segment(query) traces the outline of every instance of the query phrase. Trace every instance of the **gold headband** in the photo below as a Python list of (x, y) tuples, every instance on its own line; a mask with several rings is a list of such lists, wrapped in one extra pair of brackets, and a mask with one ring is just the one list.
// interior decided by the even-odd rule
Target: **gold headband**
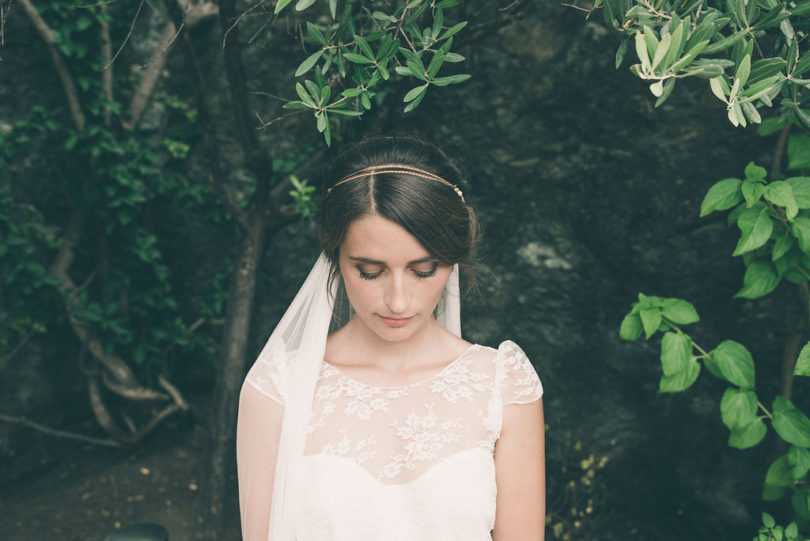
[(414, 167), (396, 164), (381, 165), (368, 167), (350, 174), (339, 181), (327, 190), (327, 193), (331, 193), (334, 188), (346, 182), (360, 178), (371, 176), (375, 174), (385, 174), (390, 173), (407, 174), (441, 183), (453, 189), (462, 201), (465, 202), (462, 192), (457, 186), (439, 176), (424, 170)]

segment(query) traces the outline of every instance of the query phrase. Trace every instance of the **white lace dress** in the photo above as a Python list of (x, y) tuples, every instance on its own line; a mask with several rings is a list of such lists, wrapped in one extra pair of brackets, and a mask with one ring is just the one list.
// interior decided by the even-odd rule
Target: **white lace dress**
[[(327, 363), (322, 364), (314, 400), (304, 456), (299, 465), (300, 491), (295, 499), (297, 541), (432, 541), (463, 541), (490, 540), (495, 517), (496, 491), (493, 451), (501, 430), (503, 406), (534, 402), (542, 396), (542, 386), (535, 371), (520, 347), (508, 340), (496, 350), (475, 344), (439, 373), (423, 381), (400, 387), (377, 387), (358, 382)], [(246, 380), (282, 405), (286, 392), (283, 374), (254, 367)]]

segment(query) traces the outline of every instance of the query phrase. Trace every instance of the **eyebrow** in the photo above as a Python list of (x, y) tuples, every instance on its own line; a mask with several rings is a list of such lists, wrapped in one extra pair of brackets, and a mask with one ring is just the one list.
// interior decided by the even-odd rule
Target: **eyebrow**
[[(385, 262), (368, 258), (362, 257), (357, 257), (349, 256), (349, 259), (356, 262), (374, 265), (385, 265)], [(432, 256), (426, 256), (426, 257), (415, 260), (408, 262), (408, 265), (414, 265), (428, 262), (432, 262), (438, 260)]]

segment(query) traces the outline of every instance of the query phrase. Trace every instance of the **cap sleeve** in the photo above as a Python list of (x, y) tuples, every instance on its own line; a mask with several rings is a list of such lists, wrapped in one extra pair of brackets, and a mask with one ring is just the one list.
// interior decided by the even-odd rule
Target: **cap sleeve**
[(249, 371), (244, 384), (249, 384), (265, 395), (272, 399), (283, 406), (286, 400), (289, 377), (289, 361), (287, 357), (279, 354), (263, 352)]
[(511, 341), (504, 341), (499, 346), (496, 357), (499, 386), (503, 405), (514, 404), (527, 404), (537, 400), (543, 395), (543, 388), (540, 380), (534, 368), (524, 352), (518, 345)]

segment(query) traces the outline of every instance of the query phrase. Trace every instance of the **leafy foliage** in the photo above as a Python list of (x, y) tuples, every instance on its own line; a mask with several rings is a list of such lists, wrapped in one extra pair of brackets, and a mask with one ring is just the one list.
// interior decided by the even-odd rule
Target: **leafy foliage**
[[(663, 333), (660, 356), (662, 371), (659, 387), (660, 392), (679, 392), (688, 389), (698, 378), (703, 366), (711, 374), (728, 384), (720, 404), (721, 419), (729, 431), (728, 446), (744, 449), (756, 446), (766, 437), (769, 422), (777, 436), (790, 446), (788, 453), (773, 462), (766, 473), (763, 494), (764, 500), (776, 500), (790, 496), (796, 516), (801, 522), (810, 519), (808, 475), (810, 468), (810, 419), (785, 396), (775, 396), (769, 410), (757, 394), (754, 358), (745, 346), (732, 340), (724, 340), (711, 350), (702, 348), (682, 327), (699, 322), (698, 312), (686, 300), (640, 295), (622, 322), (619, 335), (626, 340), (649, 339), (657, 333)], [(747, 267), (738, 297), (756, 299), (771, 293), (783, 279), (799, 284), (807, 283), (810, 278), (810, 247), (805, 240), (803, 221), (810, 221), (810, 211), (803, 194), (810, 188), (810, 177), (800, 177), (767, 181), (767, 170), (752, 163), (746, 167), (744, 179), (730, 178), (719, 181), (710, 188), (701, 205), (700, 216), (727, 210), (729, 226), (736, 225), (741, 235), (732, 255), (742, 257)], [(800, 539), (796, 523), (784, 528), (767, 519), (757, 539)], [(801, 351), (794, 370), (796, 376), (810, 376), (810, 342)]]
[(629, 67), (634, 74), (650, 83), (650, 90), (659, 106), (670, 96), (678, 79), (693, 77), (708, 79), (711, 92), (726, 105), (729, 121), (736, 126), (762, 122), (762, 111), (777, 106), (769, 116), (778, 117), (783, 124), (793, 117), (810, 128), (810, 116), (803, 100), (810, 80), (803, 78), (810, 69), (810, 51), (805, 50), (810, 10), (808, 2), (777, 0), (723, 0), (719, 1), (695, 0), (596, 0), (595, 7), (602, 6), (606, 22), (626, 36), (617, 51), (616, 60), (618, 68), (631, 44), (639, 62)]
[[(360, 117), (387, 93), (384, 84), (395, 78), (412, 81), (416, 84), (403, 97), (405, 113), (419, 106), (431, 86), (441, 87), (466, 81), (471, 75), (460, 73), (439, 76), (440, 71), (449, 64), (462, 62), (465, 57), (452, 51), (453, 37), (467, 25), (466, 21), (445, 24), (445, 11), (461, 4), (463, 0), (443, 0), (436, 2), (413, 0), (406, 2), (374, 1), (367, 7), (347, 0), (340, 11), (337, 0), (328, 0), (329, 16), (306, 22), (304, 41), (318, 48), (302, 61), (295, 73), (296, 77), (312, 76), (294, 85), (299, 99), (285, 104), (287, 109), (312, 111), (318, 131), (322, 133), (327, 144), (331, 143), (332, 124), (339, 117)], [(303, 11), (315, 4), (315, 0), (300, 0), (295, 5), (296, 11)], [(291, 0), (279, 0), (274, 11), (279, 14), (289, 5)]]

